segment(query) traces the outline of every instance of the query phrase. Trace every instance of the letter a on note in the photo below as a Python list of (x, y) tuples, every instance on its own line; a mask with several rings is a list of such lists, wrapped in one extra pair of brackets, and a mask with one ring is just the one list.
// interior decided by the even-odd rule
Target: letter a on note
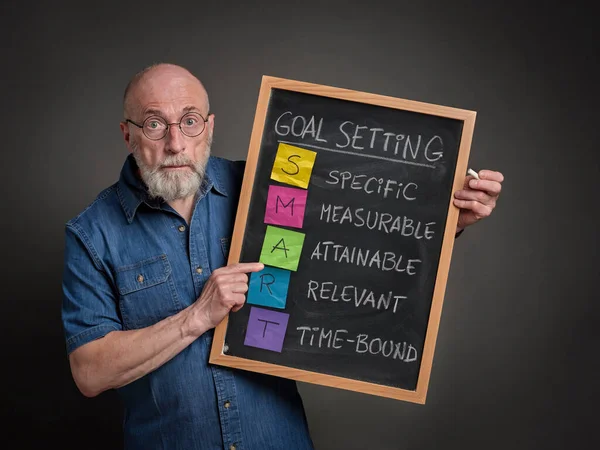
[(286, 300), (291, 271), (266, 266), (262, 271), (256, 272), (251, 274), (249, 283), (249, 287), (247, 295), (247, 303), (277, 308), (284, 309), (286, 305)]
[(302, 228), (308, 190), (271, 185), (269, 187), (265, 217), (265, 223), (280, 225), (297, 228)]
[(287, 144), (280, 143), (277, 152), (271, 175), (271, 179), (284, 183), (300, 187), (306, 189), (308, 186), (314, 164), (316, 157), (316, 152)]
[(261, 348), (277, 352), (281, 352), (289, 318), (289, 314), (255, 307), (251, 307), (247, 329), (243, 345)]
[(293, 271), (297, 270), (305, 236), (306, 234), (272, 226), (267, 226), (266, 232), (259, 260), (263, 264)]

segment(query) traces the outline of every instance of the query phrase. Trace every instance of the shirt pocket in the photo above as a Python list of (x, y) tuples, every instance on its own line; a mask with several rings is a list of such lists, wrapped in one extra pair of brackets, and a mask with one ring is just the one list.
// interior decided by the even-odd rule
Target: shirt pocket
[(171, 274), (171, 266), (166, 255), (162, 254), (125, 266), (120, 267), (116, 269), (116, 280), (119, 296), (119, 306), (125, 329), (134, 329), (143, 328), (154, 324), (182, 310)]

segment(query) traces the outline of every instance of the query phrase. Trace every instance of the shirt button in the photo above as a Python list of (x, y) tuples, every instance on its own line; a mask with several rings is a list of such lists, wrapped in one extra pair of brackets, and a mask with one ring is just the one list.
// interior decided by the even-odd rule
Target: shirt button
[(230, 445), (229, 450), (236, 450), (236, 446), (237, 445), (234, 444)]
[(139, 276), (138, 274), (137, 281), (141, 283), (145, 280), (144, 279), (143, 275), (140, 274)]
[(197, 267), (196, 271), (198, 274), (202, 274), (203, 270), (202, 267)]
[(185, 231), (186, 227), (184, 225), (180, 225), (178, 228), (179, 231), (181, 232)]
[(229, 408), (231, 405), (230, 401), (226, 401), (224, 404), (225, 409), (226, 408)]

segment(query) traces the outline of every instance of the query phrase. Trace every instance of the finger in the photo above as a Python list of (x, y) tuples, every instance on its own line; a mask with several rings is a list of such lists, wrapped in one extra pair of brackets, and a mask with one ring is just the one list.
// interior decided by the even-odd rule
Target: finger
[(494, 202), (494, 198), (486, 193), (485, 191), (471, 190), (463, 190), (455, 192), (455, 198), (462, 200), (468, 200), (477, 201), (483, 204), (490, 205)]
[(238, 282), (236, 283), (230, 283), (224, 284), (222, 283), (217, 286), (217, 291), (219, 298), (226, 302), (234, 301), (239, 295), (243, 295), (247, 292), (249, 288), (247, 283)]
[(476, 217), (481, 218), (487, 217), (492, 213), (492, 208), (477, 201), (471, 200), (467, 200), (455, 199), (454, 203), (458, 208), (472, 211)]
[(229, 273), (244, 273), (257, 272), (264, 269), (264, 264), (257, 262), (250, 263), (237, 263), (228, 265), (218, 269), (214, 272), (220, 271), (219, 272), (224, 274)]
[(235, 272), (231, 273), (219, 273), (215, 275), (213, 272), (214, 277), (214, 281), (220, 284), (224, 285), (236, 283), (248, 283), (248, 276), (246, 273)]
[(245, 304), (240, 304), (242, 305), (237, 305), (232, 308), (231, 310), (232, 312), (236, 312), (240, 310), (244, 305)]
[(217, 270), (215, 270), (209, 279), (210, 283), (220, 288), (224, 288), (230, 285), (237, 283), (241, 283), (248, 284), (248, 276), (244, 273), (235, 272), (231, 273), (224, 272)]
[(502, 173), (497, 171), (487, 170), (482, 170), (478, 172), (480, 179), (485, 180), (495, 181), (501, 183), (504, 181), (504, 177)]
[(236, 283), (230, 285), (230, 288), (233, 293), (240, 294), (245, 294), (248, 290), (248, 284), (246, 283)]
[(469, 175), (468, 174), (465, 178), (464, 185), (463, 185), (465, 189), (468, 188), (469, 184), (471, 180), (476, 179), (473, 176)]
[(481, 191), (485, 191), (491, 195), (497, 196), (500, 194), (502, 186), (499, 182), (495, 181), (483, 180), (479, 180), (473, 179), (469, 181), (469, 188), (476, 189)]
[(232, 308), (231, 307), (231, 311), (236, 312), (238, 311), (244, 306), (245, 302), (245, 296), (243, 295), (238, 296), (240, 297), (236, 296), (236, 302)]
[(224, 307), (230, 308), (241, 303), (245, 302), (245, 292), (242, 288), (238, 289), (244, 292), (235, 292), (232, 288), (232, 286), (220, 286), (217, 291), (217, 295), (213, 296), (213, 301), (220, 305)]

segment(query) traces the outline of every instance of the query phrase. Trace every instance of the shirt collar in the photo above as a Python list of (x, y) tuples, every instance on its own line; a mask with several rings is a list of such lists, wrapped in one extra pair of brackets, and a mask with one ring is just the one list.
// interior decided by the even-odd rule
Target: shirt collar
[[(138, 208), (143, 203), (154, 209), (160, 209), (164, 202), (160, 199), (153, 199), (149, 197), (146, 186), (141, 179), (137, 176), (138, 167), (132, 154), (129, 154), (122, 168), (117, 186), (117, 191), (120, 202), (127, 219), (129, 223), (132, 223)], [(213, 190), (219, 194), (224, 196), (228, 196), (228, 192), (222, 182), (221, 169), (216, 163), (213, 157), (210, 157), (207, 163), (205, 176), (203, 181), (199, 190), (198, 200), (204, 197), (209, 191)]]

